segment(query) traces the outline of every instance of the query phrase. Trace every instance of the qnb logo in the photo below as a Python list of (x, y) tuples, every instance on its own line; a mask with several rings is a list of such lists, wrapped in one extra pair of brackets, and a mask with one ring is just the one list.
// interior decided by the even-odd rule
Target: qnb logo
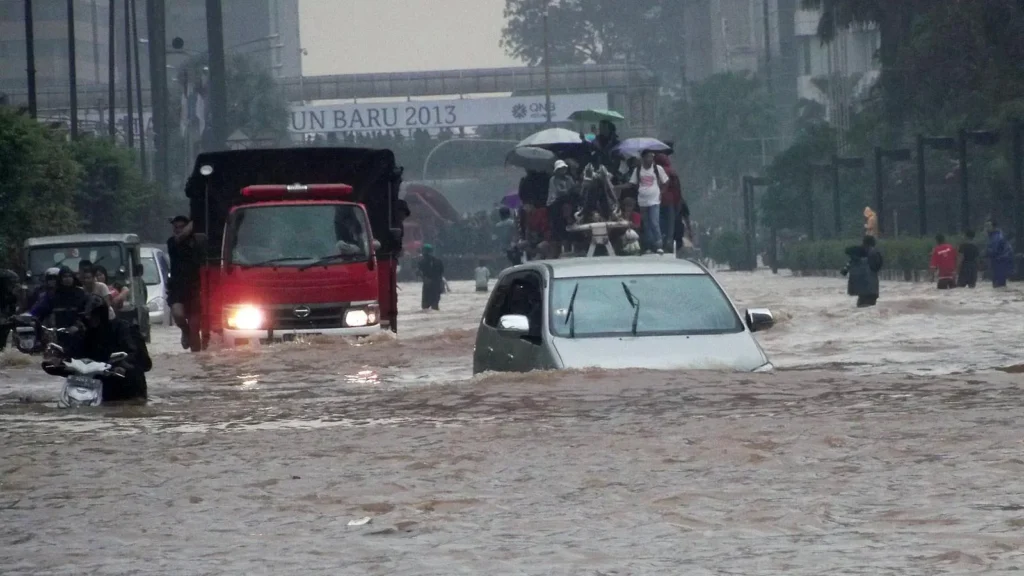
[(526, 117), (528, 113), (528, 107), (524, 104), (515, 104), (512, 109), (512, 114), (514, 118), (518, 119), (522, 119)]

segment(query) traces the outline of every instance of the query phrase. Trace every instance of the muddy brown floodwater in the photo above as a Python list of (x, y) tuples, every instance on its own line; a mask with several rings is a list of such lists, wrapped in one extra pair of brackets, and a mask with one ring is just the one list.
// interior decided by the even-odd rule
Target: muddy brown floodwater
[[(60, 382), (5, 354), (0, 372), (0, 574), (96, 574), (647, 575), (996, 574), (1024, 568), (1024, 443), (1021, 383), (1024, 295), (1019, 289), (997, 292), (988, 287), (941, 293), (926, 285), (885, 284), (878, 308), (857, 311), (838, 280), (724, 273), (718, 276), (741, 306), (770, 306), (780, 318), (775, 330), (758, 336), (780, 371), (764, 374), (583, 371), (470, 377), (474, 332), (485, 298), (458, 282), (438, 313), (417, 311), (418, 287), (402, 286), (402, 335), (353, 343), (329, 340), (188, 355), (175, 350), (172, 329), (157, 333), (149, 405), (64, 412), (54, 408)], [(347, 524), (371, 516), (368, 525)]]

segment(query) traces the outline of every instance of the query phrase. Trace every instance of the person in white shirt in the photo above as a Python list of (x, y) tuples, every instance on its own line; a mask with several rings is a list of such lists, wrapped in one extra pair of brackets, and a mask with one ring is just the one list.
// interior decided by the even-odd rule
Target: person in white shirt
[(631, 174), (630, 183), (637, 188), (639, 210), (642, 221), (642, 229), (647, 251), (655, 251), (659, 254), (663, 254), (660, 224), (660, 210), (661, 188), (669, 183), (669, 178), (663, 168), (655, 164), (655, 154), (651, 151), (644, 151), (642, 158), (642, 164)]
[(488, 292), (488, 284), (490, 276), (490, 273), (484, 261), (480, 259), (478, 267), (475, 270), (475, 274), (476, 292)]

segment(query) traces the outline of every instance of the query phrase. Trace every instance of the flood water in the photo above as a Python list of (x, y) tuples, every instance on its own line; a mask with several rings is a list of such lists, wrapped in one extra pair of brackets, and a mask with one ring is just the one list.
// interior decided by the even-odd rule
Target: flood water
[[(454, 283), (439, 312), (419, 312), (419, 286), (403, 284), (401, 334), (353, 342), (323, 339), (252, 349), (181, 353), (174, 329), (156, 333), (150, 404), (67, 412), (54, 408), (61, 382), (30, 366), (0, 366), (0, 574), (122, 574), (647, 575), (996, 574), (1024, 568), (1024, 402), (1023, 293), (1019, 287), (938, 292), (929, 285), (884, 283), (878, 307), (858, 310), (841, 280), (722, 272), (718, 277), (741, 307), (770, 307), (779, 324), (758, 337), (779, 370), (772, 374), (583, 371), (471, 377), (472, 338), (486, 297), (467, 283)], [(347, 524), (365, 516), (373, 519), (360, 527)]]

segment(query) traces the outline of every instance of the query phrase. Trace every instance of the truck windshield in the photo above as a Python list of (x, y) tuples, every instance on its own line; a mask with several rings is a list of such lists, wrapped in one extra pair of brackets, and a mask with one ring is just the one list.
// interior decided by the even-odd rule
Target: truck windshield
[(227, 263), (242, 266), (290, 266), (299, 267), (327, 258), (333, 263), (365, 261), (369, 258), (369, 240), (365, 224), (365, 216), (358, 206), (350, 204), (297, 204), (243, 207), (232, 213), (228, 221), (227, 238)]
[(123, 263), (121, 256), (121, 247), (115, 244), (103, 245), (51, 246), (31, 248), (29, 252), (28, 264), (34, 278), (41, 279), (47, 269), (52, 267), (67, 266), (73, 271), (77, 271), (79, 263), (83, 260), (90, 260), (93, 264), (102, 266), (112, 274), (116, 274)]

